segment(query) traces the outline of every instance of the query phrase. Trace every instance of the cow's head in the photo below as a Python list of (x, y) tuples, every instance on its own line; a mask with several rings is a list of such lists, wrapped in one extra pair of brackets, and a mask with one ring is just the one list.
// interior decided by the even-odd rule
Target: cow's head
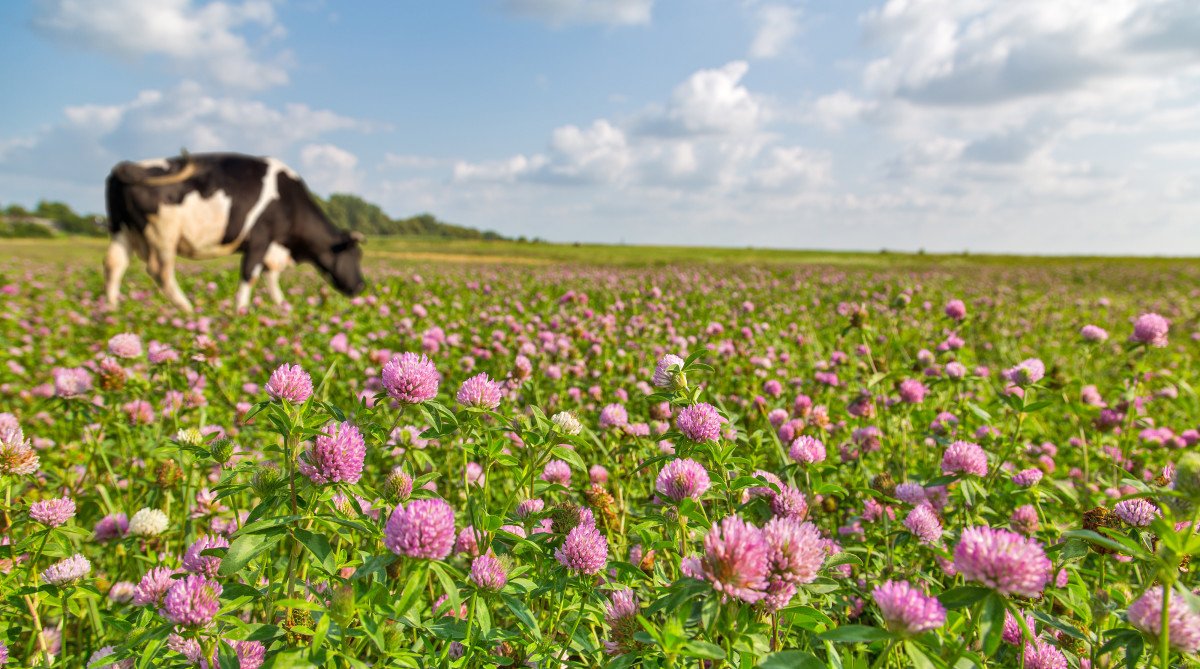
[(361, 233), (355, 231), (347, 233), (332, 246), (329, 251), (330, 257), (322, 264), (331, 283), (336, 289), (344, 294), (352, 296), (360, 293), (364, 290), (366, 285), (361, 272), (362, 249), (361, 244), (364, 238)]

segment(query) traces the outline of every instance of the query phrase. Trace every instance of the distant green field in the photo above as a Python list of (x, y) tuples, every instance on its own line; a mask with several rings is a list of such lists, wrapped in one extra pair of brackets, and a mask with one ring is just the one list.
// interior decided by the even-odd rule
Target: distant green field
[[(1155, 257), (1100, 257), (984, 255), (970, 254), (923, 254), (888, 252), (854, 252), (737, 248), (640, 246), (622, 245), (526, 243), (507, 241), (449, 240), (442, 238), (395, 237), (370, 239), (366, 246), (368, 262), (399, 263), (578, 264), (621, 266), (660, 266), (682, 264), (758, 265), (822, 265), (868, 268), (927, 269), (961, 269), (975, 267), (1007, 267), (1032, 266), (1102, 271), (1106, 268), (1155, 266), (1164, 270), (1194, 267), (1195, 259)], [(107, 240), (93, 238), (68, 237), (53, 239), (0, 239), (0, 256), (12, 259), (72, 263), (100, 262)], [(207, 265), (217, 267), (221, 261), (207, 261)]]

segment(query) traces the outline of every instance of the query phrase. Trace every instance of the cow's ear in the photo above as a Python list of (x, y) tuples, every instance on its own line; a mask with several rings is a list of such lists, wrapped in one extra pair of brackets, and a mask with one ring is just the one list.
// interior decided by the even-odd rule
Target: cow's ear
[(349, 231), (349, 238), (354, 242), (360, 244), (364, 243), (366, 240), (365, 235), (359, 231)]
[(350, 231), (342, 239), (331, 247), (331, 250), (336, 253), (340, 253), (348, 250), (356, 246), (365, 239), (361, 233), (357, 231)]

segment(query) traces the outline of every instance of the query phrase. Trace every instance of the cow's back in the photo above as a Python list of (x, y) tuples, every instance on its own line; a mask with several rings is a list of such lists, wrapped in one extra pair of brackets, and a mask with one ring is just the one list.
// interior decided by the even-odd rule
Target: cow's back
[(281, 170), (271, 166), (279, 161), (233, 153), (210, 153), (117, 164), (109, 175), (107, 194), (110, 217), (110, 229), (114, 234), (125, 227), (142, 233), (147, 225), (163, 226), (166, 238), (179, 238), (181, 255), (192, 257), (213, 257), (234, 252), (257, 222), (278, 191), (273, 181)]

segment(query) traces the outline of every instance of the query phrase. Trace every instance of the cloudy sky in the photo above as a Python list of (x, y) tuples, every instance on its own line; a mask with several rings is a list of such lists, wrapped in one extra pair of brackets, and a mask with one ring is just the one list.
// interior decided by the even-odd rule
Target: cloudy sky
[(1183, 0), (495, 0), (428, 2), (46, 0), (0, 3), (0, 70), (7, 85), (0, 122), (0, 203), (61, 199), (85, 211), (101, 211), (103, 177), (117, 160), (220, 150), (277, 155), (301, 172), (316, 192), (356, 191), (397, 217), (426, 210), (452, 222), (552, 240), (812, 248), (1200, 254), (1200, 1)]

